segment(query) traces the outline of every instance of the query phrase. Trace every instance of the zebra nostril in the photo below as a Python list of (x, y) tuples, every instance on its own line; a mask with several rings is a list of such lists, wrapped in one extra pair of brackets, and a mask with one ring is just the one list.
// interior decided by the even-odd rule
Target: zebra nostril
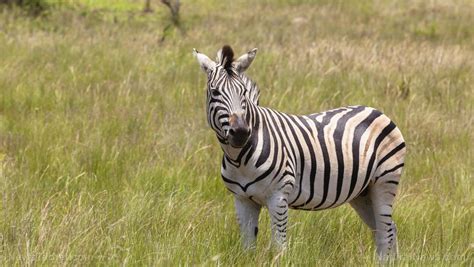
[(228, 135), (231, 136), (246, 136), (250, 133), (250, 129), (244, 128), (231, 128), (230, 130), (229, 128)]
[(227, 137), (228, 140), (230, 145), (237, 148), (243, 147), (247, 142), (249, 138), (250, 132), (248, 128), (242, 127), (234, 127), (236, 128), (231, 128), (228, 130)]

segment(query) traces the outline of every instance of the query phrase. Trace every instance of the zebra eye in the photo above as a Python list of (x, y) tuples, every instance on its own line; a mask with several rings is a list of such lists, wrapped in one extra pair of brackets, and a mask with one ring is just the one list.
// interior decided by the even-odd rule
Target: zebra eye
[(217, 97), (221, 95), (221, 93), (216, 89), (215, 89), (211, 90), (211, 92), (212, 96)]

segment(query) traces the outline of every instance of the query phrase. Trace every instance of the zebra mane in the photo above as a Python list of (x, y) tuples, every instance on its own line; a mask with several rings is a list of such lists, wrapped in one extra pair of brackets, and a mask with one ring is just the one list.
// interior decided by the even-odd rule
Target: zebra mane
[(232, 67), (232, 63), (234, 60), (234, 53), (232, 48), (228, 45), (224, 45), (220, 52), (219, 63), (223, 66), (226, 71), (230, 72)]
[[(229, 74), (236, 74), (232, 70), (233, 67), (232, 64), (234, 60), (234, 53), (232, 48), (228, 45), (224, 45), (220, 51), (218, 52), (217, 61)], [(256, 83), (249, 78), (245, 73), (240, 73), (239, 75), (243, 82), (246, 90), (246, 95), (254, 104), (259, 105), (259, 98), (260, 92), (258, 88)]]
[(247, 92), (246, 94), (248, 98), (249, 99), (255, 104), (258, 106), (259, 104), (259, 100), (260, 92), (258, 87), (256, 83), (249, 78), (245, 73), (241, 73), (240, 76), (245, 86), (245, 88)]

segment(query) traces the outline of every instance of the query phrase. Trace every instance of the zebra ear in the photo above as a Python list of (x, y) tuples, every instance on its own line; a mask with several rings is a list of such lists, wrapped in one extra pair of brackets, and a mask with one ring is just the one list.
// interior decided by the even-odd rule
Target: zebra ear
[(215, 68), (216, 63), (213, 61), (208, 57), (202, 53), (198, 52), (194, 47), (193, 52), (194, 57), (197, 59), (197, 60), (201, 68), (204, 72), (208, 73)]
[(236, 70), (241, 73), (247, 70), (248, 67), (250, 66), (254, 59), (256, 55), (258, 49), (256, 47), (245, 54), (243, 55), (233, 62), (233, 65)]

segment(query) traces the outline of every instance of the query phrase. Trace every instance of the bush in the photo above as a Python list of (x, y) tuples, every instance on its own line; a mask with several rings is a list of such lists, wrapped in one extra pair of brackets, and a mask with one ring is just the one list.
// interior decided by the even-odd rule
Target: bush
[(30, 12), (34, 14), (38, 14), (46, 8), (46, 1), (44, 0), (0, 0), (0, 5), (17, 6), (26, 9)]

